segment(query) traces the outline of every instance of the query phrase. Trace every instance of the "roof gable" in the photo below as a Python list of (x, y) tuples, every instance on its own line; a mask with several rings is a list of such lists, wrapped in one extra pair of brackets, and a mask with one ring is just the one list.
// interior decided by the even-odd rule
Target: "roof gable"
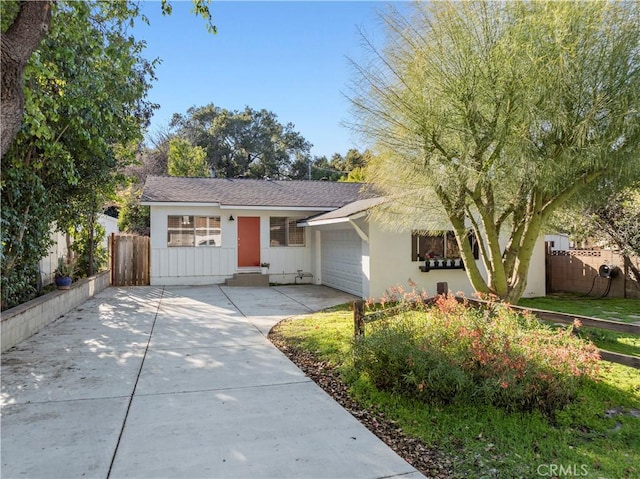
[(383, 197), (372, 197), (355, 201), (337, 209), (328, 212), (324, 212), (299, 222), (300, 225), (305, 226), (311, 226), (349, 221), (349, 219), (367, 211), (381, 204), (387, 200)]
[(149, 176), (146, 181), (141, 199), (142, 204), (165, 203), (217, 203), (223, 206), (257, 206), (325, 208), (328, 210), (335, 209), (360, 199), (375, 196), (369, 191), (364, 191), (364, 183), (347, 183), (320, 181), (280, 180), (231, 179), (219, 178), (193, 178)]

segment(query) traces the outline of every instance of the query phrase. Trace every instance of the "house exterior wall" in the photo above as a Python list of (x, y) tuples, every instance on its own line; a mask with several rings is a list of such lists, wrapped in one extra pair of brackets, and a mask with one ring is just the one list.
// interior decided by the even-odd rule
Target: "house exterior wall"
[[(431, 270), (425, 273), (418, 269), (424, 262), (411, 261), (411, 232), (395, 232), (382, 229), (378, 223), (372, 223), (369, 227), (370, 274), (369, 291), (369, 297), (378, 298), (384, 295), (386, 290), (394, 286), (403, 286), (406, 290), (410, 290), (409, 280), (415, 282), (420, 290), (424, 290), (431, 296), (436, 294), (436, 287), (438, 282), (447, 282), (449, 290), (455, 293), (462, 292), (470, 298), (475, 291), (464, 270), (456, 269)], [(545, 256), (544, 239), (542, 235), (537, 242), (531, 260), (531, 265), (529, 269), (527, 286), (522, 297), (545, 296)], [(482, 274), (486, 279), (486, 270), (481, 260), (476, 260)]]
[(556, 251), (562, 251), (569, 250), (571, 246), (571, 242), (568, 235), (564, 234), (546, 234), (545, 237), (545, 242), (550, 243), (551, 250)]
[(419, 290), (425, 291), (431, 296), (436, 295), (436, 286), (438, 282), (447, 282), (449, 290), (455, 293), (461, 291), (468, 296), (472, 295), (473, 290), (464, 270), (432, 270), (426, 273), (417, 269), (425, 263), (411, 260), (411, 232), (407, 231), (403, 232), (389, 231), (382, 228), (376, 223), (372, 223), (369, 228), (370, 247), (370, 296), (374, 298), (381, 298), (390, 287), (400, 286), (410, 291), (409, 280), (415, 282)]
[[(237, 247), (237, 217), (242, 216), (260, 217), (260, 261), (270, 263), (269, 273), (271, 282), (280, 283), (294, 283), (298, 270), (311, 271), (311, 262), (312, 240), (309, 232), (305, 230), (305, 246), (290, 246), (270, 247), (270, 216), (307, 217), (317, 213), (313, 211), (240, 209), (224, 209), (214, 206), (152, 206), (150, 207), (151, 223), (151, 285), (187, 285), (220, 284), (235, 273), (246, 271), (259, 271), (260, 268), (238, 268)], [(168, 215), (220, 216), (222, 241), (221, 246), (192, 247), (167, 247), (167, 219)], [(228, 221), (231, 214), (236, 221)]]
[(540, 235), (535, 245), (530, 264), (528, 274), (527, 284), (522, 296), (526, 298), (533, 297), (541, 297), (546, 295), (546, 270), (545, 265), (546, 255), (544, 235)]

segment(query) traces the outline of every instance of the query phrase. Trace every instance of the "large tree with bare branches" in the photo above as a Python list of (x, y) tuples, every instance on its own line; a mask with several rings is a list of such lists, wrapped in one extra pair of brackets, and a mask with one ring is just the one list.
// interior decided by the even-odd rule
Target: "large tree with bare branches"
[[(550, 213), (569, 198), (609, 178), (631, 178), (638, 175), (640, 143), (640, 16), (638, 2), (416, 2), (408, 16), (393, 10), (383, 16), (388, 34), (382, 48), (370, 42), (371, 62), (356, 66), (357, 76), (352, 97), (355, 114), (354, 128), (378, 146), (369, 170), (374, 183), (391, 199), (377, 213), (387, 224), (437, 229), (429, 219), (445, 214), (455, 232), (474, 289), (515, 302), (523, 293), (534, 246)], [(480, 240), (480, 252), (487, 274), (483, 274), (473, 259), (467, 236), (471, 228)]]

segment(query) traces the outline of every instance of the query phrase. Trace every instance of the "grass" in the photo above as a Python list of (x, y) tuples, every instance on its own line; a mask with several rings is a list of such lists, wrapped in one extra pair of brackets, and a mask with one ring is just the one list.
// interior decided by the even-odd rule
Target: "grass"
[[(592, 317), (602, 319), (631, 323), (640, 322), (640, 300), (636, 299), (602, 298), (597, 299), (564, 293), (565, 294), (534, 298), (521, 299), (518, 304), (524, 307), (534, 308)], [(598, 348), (614, 352), (640, 357), (640, 336), (628, 333), (618, 333), (602, 329), (584, 328), (580, 332), (581, 336), (592, 341)]]
[(278, 328), (290, 346), (296, 346), (316, 353), (318, 358), (339, 368), (353, 395), (359, 402), (384, 412), (386, 416), (398, 422), (404, 431), (448, 452), (455, 459), (457, 473), (462, 477), (487, 478), (543, 477), (537, 472), (548, 473), (551, 465), (575, 468), (581, 477), (604, 478), (630, 478), (640, 476), (640, 371), (604, 362), (598, 381), (587, 382), (580, 391), (577, 401), (558, 413), (552, 421), (538, 413), (524, 413), (510, 414), (496, 408), (471, 404), (464, 406), (435, 406), (417, 402), (398, 395), (377, 390), (365, 376), (356, 374), (351, 367), (350, 351), (353, 332), (353, 316), (348, 307), (344, 306), (279, 324)]
[(564, 293), (560, 295), (552, 295), (544, 297), (534, 298), (524, 298), (519, 301), (520, 306), (547, 310), (592, 317), (601, 319), (633, 323), (634, 322), (640, 322), (640, 299), (602, 298), (593, 298)]

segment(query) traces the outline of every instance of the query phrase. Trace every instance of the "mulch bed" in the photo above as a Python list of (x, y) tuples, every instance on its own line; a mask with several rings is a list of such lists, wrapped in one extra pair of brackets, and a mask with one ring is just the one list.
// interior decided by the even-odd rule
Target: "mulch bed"
[(407, 436), (393, 420), (386, 418), (383, 412), (361, 406), (349, 395), (348, 388), (342, 380), (338, 372), (330, 365), (320, 360), (311, 352), (287, 345), (285, 340), (278, 332), (276, 327), (269, 334), (268, 339), (307, 375), (366, 427), (405, 460), (428, 478), (439, 479), (454, 477), (453, 460), (441, 451), (425, 445), (421, 440)]

